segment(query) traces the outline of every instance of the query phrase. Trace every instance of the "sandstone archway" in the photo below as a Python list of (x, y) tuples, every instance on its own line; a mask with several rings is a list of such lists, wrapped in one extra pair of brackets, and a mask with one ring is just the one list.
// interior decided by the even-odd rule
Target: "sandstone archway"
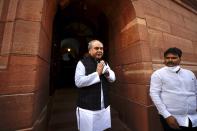
[[(70, 3), (79, 1), (73, 0), (24, 0), (6, 0), (1, 1), (2, 17), (4, 33), (3, 41), (1, 45), (1, 54), (0, 63), (2, 68), (1, 77), (2, 82), (1, 87), (1, 101), (4, 105), (1, 109), (1, 112), (6, 112), (0, 115), (3, 120), (1, 120), (0, 128), (14, 130), (18, 129), (31, 130), (44, 130), (47, 122), (47, 111), (49, 108), (49, 80), (51, 47), (53, 42), (53, 24), (58, 7), (58, 5), (62, 10), (68, 7)], [(94, 21), (95, 18), (99, 16), (98, 13), (103, 13), (108, 22), (108, 28), (105, 40), (108, 45), (108, 57), (109, 61), (117, 75), (117, 82), (112, 90), (112, 104), (120, 114), (120, 118), (132, 129), (142, 130), (142, 128), (136, 124), (141, 122), (145, 124), (144, 128), (148, 128), (147, 120), (147, 87), (146, 87), (148, 76), (144, 71), (140, 73), (140, 70), (149, 70), (151, 67), (149, 51), (148, 45), (146, 43), (146, 24), (137, 1), (123, 0), (119, 0), (115, 2), (112, 0), (106, 1), (89, 0), (81, 2), (86, 2), (86, 6), (83, 7), (89, 10), (89, 18)], [(141, 113), (144, 121), (139, 120), (138, 117), (131, 115)], [(105, 32), (107, 30), (100, 23), (101, 32)], [(142, 92), (146, 97), (140, 95)]]
[[(145, 131), (154, 130), (158, 128), (158, 126), (154, 126), (154, 124), (147, 122), (150, 118), (155, 121), (158, 118), (153, 117), (155, 112), (147, 106), (151, 103), (148, 95), (148, 91), (149, 77), (152, 72), (152, 61), (150, 52), (150, 48), (148, 42), (148, 34), (146, 24), (145, 16), (143, 12), (142, 4), (138, 1), (123, 0), (114, 2), (115, 1), (97, 1), (95, 0), (87, 1), (83, 0), (85, 1), (81, 1), (84, 9), (87, 10), (87, 17), (93, 21), (97, 18), (99, 13), (102, 12), (106, 17), (108, 21), (107, 39), (109, 52), (108, 57), (110, 63), (115, 71), (117, 75), (117, 81), (111, 90), (111, 96), (112, 105), (119, 113), (121, 120), (127, 124), (130, 128), (136, 131)], [(61, 0), (58, 4), (60, 5), (61, 10), (66, 9), (72, 1), (65, 0)], [(144, 126), (139, 126), (141, 124)], [(102, 28), (102, 26), (99, 27)]]
[[(196, 43), (196, 14), (182, 7), (171, 0), (74, 0), (1, 0), (0, 3), (0, 130), (25, 130), (44, 131), (47, 127), (48, 112), (50, 105), (50, 76), (51, 63), (55, 64), (51, 58), (52, 53), (51, 49), (58, 39), (54, 39), (58, 33), (54, 33), (54, 28), (56, 16), (59, 9), (66, 16), (67, 10), (72, 2), (78, 2), (77, 6), (81, 6), (81, 8), (88, 11), (85, 24), (95, 32), (102, 35), (93, 35), (104, 40), (107, 46), (107, 58), (110, 64), (115, 71), (118, 79), (111, 89), (111, 101), (113, 108), (118, 111), (120, 119), (133, 131), (157, 131), (161, 128), (154, 122), (158, 122), (157, 113), (148, 95), (150, 74), (155, 69), (162, 65), (162, 52), (168, 47), (172, 45), (181, 47), (185, 53), (182, 64), (196, 72), (196, 52), (197, 48)], [(97, 17), (102, 21), (94, 27)], [(68, 31), (72, 25), (66, 22), (67, 27)], [(79, 12), (79, 16), (86, 17)], [(71, 10), (76, 11), (73, 9), (80, 9), (72, 7)], [(85, 34), (80, 31), (79, 35)], [(77, 23), (82, 26), (84, 23)]]

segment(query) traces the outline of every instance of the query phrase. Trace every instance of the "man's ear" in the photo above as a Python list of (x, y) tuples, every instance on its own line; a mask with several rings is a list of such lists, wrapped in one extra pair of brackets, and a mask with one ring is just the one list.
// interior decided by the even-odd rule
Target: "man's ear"
[(182, 60), (180, 56), (180, 64)]

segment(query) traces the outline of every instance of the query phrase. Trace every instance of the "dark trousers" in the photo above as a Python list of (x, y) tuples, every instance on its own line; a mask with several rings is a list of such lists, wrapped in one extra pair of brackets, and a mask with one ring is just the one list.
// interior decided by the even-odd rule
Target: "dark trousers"
[(166, 121), (163, 117), (163, 116), (160, 115), (160, 120), (163, 127), (164, 131), (197, 131), (197, 127), (192, 127), (192, 123), (190, 119), (189, 120), (189, 127), (184, 127), (180, 126), (181, 129), (180, 130), (174, 129), (169, 126)]

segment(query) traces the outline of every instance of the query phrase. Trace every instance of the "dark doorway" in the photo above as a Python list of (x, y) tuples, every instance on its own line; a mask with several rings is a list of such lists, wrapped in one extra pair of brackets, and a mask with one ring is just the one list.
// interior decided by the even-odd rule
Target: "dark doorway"
[(52, 46), (51, 57), (50, 80), (50, 94), (54, 93), (54, 90), (58, 88), (73, 87), (74, 85), (74, 78), (75, 68), (77, 63), (84, 55), (84, 54), (88, 52), (87, 47), (88, 42), (93, 39), (97, 39), (103, 42), (105, 49), (104, 47), (105, 56), (104, 54), (105, 59), (108, 59), (108, 24), (107, 17), (99, 10), (95, 8), (92, 8), (90, 4), (84, 2), (84, 1), (75, 0), (70, 2), (70, 3), (66, 8), (59, 7), (56, 14), (53, 25), (53, 35)]

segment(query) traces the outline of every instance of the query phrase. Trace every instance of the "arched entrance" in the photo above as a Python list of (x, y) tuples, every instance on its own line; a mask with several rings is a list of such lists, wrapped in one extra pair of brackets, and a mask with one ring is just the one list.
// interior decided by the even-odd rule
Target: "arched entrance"
[(0, 0), (0, 130), (5, 131), (20, 130), (27, 131), (45, 131), (47, 127), (48, 115), (54, 90), (62, 86), (73, 84), (72, 82), (61, 80), (61, 78), (71, 76), (74, 68), (72, 59), (77, 60), (86, 52), (87, 41), (94, 38), (98, 38), (104, 42), (107, 54), (105, 55), (116, 74), (117, 79), (111, 90), (111, 101), (113, 108), (117, 110), (119, 114), (119, 118), (133, 131), (158, 131), (160, 130), (157, 112), (149, 97), (149, 82), (152, 71), (162, 66), (163, 53), (165, 49), (173, 45), (181, 48), (185, 54), (183, 60), (183, 66), (192, 69), (196, 75), (197, 69), (196, 52), (197, 48), (196, 43), (197, 39), (196, 34), (196, 11), (192, 8), (191, 3), (185, 2), (187, 0)]
[[(148, 95), (148, 88), (147, 88), (149, 76), (152, 69), (148, 42), (147, 41), (147, 36), (146, 23), (144, 18), (142, 11), (139, 10), (140, 1), (139, 3), (128, 0), (119, 0), (115, 2), (111, 0), (109, 1), (101, 0), (103, 1), (91, 0), (92, 1), (84, 0), (61, 0), (57, 7), (57, 11), (54, 22), (52, 55), (52, 64), (57, 63), (56, 67), (50, 66), (53, 68), (52, 73), (54, 72), (58, 74), (52, 78), (52, 82), (53, 82), (51, 90), (53, 92), (55, 85), (62, 84), (62, 81), (65, 82), (66, 75), (74, 77), (69, 72), (61, 68), (61, 66), (67, 66), (68, 62), (63, 64), (58, 59), (63, 57), (61, 56), (65, 54), (65, 59), (67, 59), (69, 52), (63, 52), (62, 55), (60, 49), (62, 41), (69, 39), (76, 41), (74, 45), (79, 45), (75, 50), (79, 49), (79, 53), (75, 54), (77, 62), (83, 54), (87, 51), (87, 44), (90, 39), (98, 38), (105, 44), (107, 55), (106, 55), (112, 67), (117, 75), (117, 81), (111, 90), (111, 102), (113, 107), (118, 111), (120, 119), (127, 124), (130, 129), (137, 131), (148, 131), (156, 128), (149, 125), (148, 121), (150, 112), (147, 107), (149, 102)], [(63, 87), (69, 83), (63, 83)], [(58, 73), (58, 72), (65, 73), (62, 75)], [(56, 81), (54, 78), (60, 78)], [(143, 119), (139, 119), (139, 114), (140, 116)], [(66, 47), (66, 51), (68, 51), (68, 47)], [(53, 49), (57, 48), (57, 50), (53, 50)]]
[(53, 38), (51, 58), (51, 77), (50, 79), (51, 95), (55, 87), (56, 88), (69, 87), (69, 86), (74, 87), (74, 79), (75, 67), (79, 59), (80, 59), (88, 52), (87, 48), (87, 44), (90, 40), (94, 39), (98, 39), (104, 43), (105, 49), (104, 48), (105, 55), (105, 59), (107, 59), (108, 53), (108, 37), (109, 39), (108, 32), (108, 23), (107, 19), (105, 15), (101, 10), (94, 8), (93, 11), (91, 5), (84, 1), (70, 1), (68, 5), (64, 7), (58, 6), (57, 13), (56, 13), (53, 25)]

